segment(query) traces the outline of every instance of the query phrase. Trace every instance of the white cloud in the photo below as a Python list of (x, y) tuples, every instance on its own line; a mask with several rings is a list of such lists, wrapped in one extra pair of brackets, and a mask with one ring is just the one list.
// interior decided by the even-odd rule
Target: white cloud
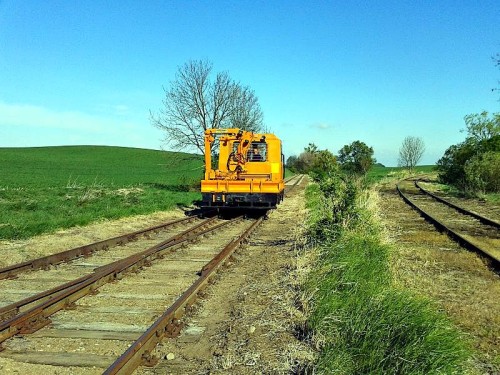
[(318, 123), (314, 123), (309, 126), (312, 128), (323, 130), (326, 130), (331, 128), (332, 126), (329, 124), (324, 122), (320, 122)]

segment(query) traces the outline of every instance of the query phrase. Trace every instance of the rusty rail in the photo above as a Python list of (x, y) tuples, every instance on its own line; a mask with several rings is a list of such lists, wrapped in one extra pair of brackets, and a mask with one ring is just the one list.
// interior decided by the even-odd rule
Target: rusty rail
[(472, 251), (476, 252), (481, 255), (487, 258), (490, 262), (493, 269), (498, 272), (500, 265), (500, 260), (493, 254), (488, 250), (480, 247), (474, 244), (467, 239), (459, 233), (453, 230), (428, 213), (418, 206), (413, 202), (403, 193), (398, 185), (395, 186), (399, 194), (405, 202), (417, 211), (422, 216), (428, 221), (434, 225), (438, 230), (444, 232), (452, 239), (458, 243), (463, 247)]
[[(216, 230), (231, 223), (242, 219), (242, 216), (205, 229), (204, 227), (217, 218), (210, 218), (190, 229), (142, 252), (114, 262), (108, 265), (99, 268), (84, 279), (73, 285), (64, 284), (59, 291), (51, 295), (39, 304), (5, 321), (0, 323), (0, 344), (9, 338), (20, 333), (32, 333), (50, 323), (50, 316), (59, 310), (72, 307), (75, 302), (86, 295), (96, 293), (98, 288), (107, 283), (120, 278), (124, 274), (148, 265), (152, 260), (162, 256), (162, 251), (168, 249), (172, 251), (177, 247), (200, 236)], [(202, 231), (192, 234), (195, 228)]]
[(95, 269), (94, 272), (50, 289), (13, 303), (0, 308), (0, 322), (11, 318), (19, 314), (20, 310), (24, 307), (39, 301), (45, 300), (58, 293), (69, 288), (82, 283), (90, 278), (97, 273), (104, 269), (116, 267), (120, 262), (129, 262), (133, 259), (139, 259), (142, 257), (155, 252), (167, 248), (169, 244), (178, 240), (210, 223), (214, 218), (204, 221), (148, 249), (125, 258)]
[(287, 187), (285, 185), (285, 189), (289, 192), (293, 191), (302, 181), (304, 179), (304, 175), (295, 175), (291, 177), (289, 177), (286, 181), (285, 179), (285, 184), (295, 179), (295, 180), (292, 184)]
[(239, 237), (228, 244), (224, 249), (202, 268), (201, 275), (165, 312), (161, 317), (157, 319), (145, 333), (128, 348), (126, 352), (113, 363), (104, 373), (105, 375), (118, 374), (131, 374), (139, 365), (153, 366), (158, 361), (151, 353), (159, 342), (165, 337), (175, 337), (180, 331), (182, 327), (180, 319), (184, 314), (187, 308), (193, 304), (197, 297), (197, 293), (205, 287), (209, 280), (222, 265), (229, 259), (232, 254), (248, 237), (263, 220), (265, 217), (260, 217)]
[(475, 212), (468, 210), (438, 196), (425, 189), (419, 185), (418, 180), (415, 180), (414, 183), (417, 188), (425, 194), (430, 196), (438, 201), (443, 203), (455, 209), (461, 213), (475, 218), (487, 225), (493, 226), (500, 229), (500, 223), (496, 221), (489, 218), (483, 216)]
[(83, 256), (88, 256), (97, 251), (102, 250), (106, 250), (112, 246), (121, 245), (133, 241), (139, 236), (171, 226), (181, 223), (193, 221), (197, 217), (191, 216), (144, 229), (93, 243), (68, 250), (47, 256), (27, 261), (2, 268), (0, 268), (0, 279), (11, 278), (18, 274), (23, 272), (45, 268), (51, 265), (70, 261)]

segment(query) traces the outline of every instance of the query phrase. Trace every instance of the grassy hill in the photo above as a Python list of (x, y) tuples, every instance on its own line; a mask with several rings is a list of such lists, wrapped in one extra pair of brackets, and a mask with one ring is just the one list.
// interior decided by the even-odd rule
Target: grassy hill
[(87, 224), (92, 221), (104, 218), (116, 218), (136, 214), (143, 214), (189, 204), (194, 200), (200, 199), (200, 194), (196, 190), (203, 172), (203, 161), (200, 155), (131, 148), (99, 146), (62, 146), (58, 147), (17, 148), (0, 148), (0, 238), (8, 239), (23, 238), (61, 228)]
[(62, 146), (58, 147), (12, 148), (0, 148), (0, 187), (19, 187), (36, 186), (53, 187), (76, 183), (85, 185), (97, 183), (102, 183), (108, 186), (113, 184), (121, 186), (150, 183), (177, 184), (180, 178), (197, 178), (201, 175), (203, 168), (203, 158), (198, 155), (132, 148), (101, 146)]

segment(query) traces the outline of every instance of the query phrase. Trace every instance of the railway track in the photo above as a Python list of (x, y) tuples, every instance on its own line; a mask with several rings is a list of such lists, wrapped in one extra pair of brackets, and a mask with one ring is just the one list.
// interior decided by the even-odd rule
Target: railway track
[[(194, 218), (182, 221), (182, 225), (191, 224), (189, 229), (170, 233), (170, 237), (161, 240), (146, 238), (140, 242), (132, 242), (113, 251), (108, 248), (106, 252), (92, 251), (90, 258), (73, 257), (69, 263), (63, 263), (59, 260), (49, 263), (50, 270), (44, 272), (43, 267), (26, 266), (10, 268), (10, 277), (14, 268), (16, 279), (0, 279), (0, 290), (7, 293), (0, 296), (0, 358), (12, 359), (17, 372), (29, 362), (29, 372), (46, 373), (56, 366), (69, 366), (85, 373), (129, 373), (141, 365), (154, 365), (155, 359), (151, 352), (164, 336), (171, 337), (177, 335), (182, 327), (181, 317), (194, 302), (197, 296), (216, 272), (262, 221), (263, 217), (249, 220), (241, 217), (225, 220), (213, 217), (205, 219)], [(146, 250), (138, 251), (138, 246), (148, 246)]]
[(304, 181), (305, 177), (305, 175), (299, 174), (300, 175), (295, 175), (287, 178), (286, 180), (285, 178), (285, 192), (288, 193), (292, 191)]
[(107, 250), (115, 246), (121, 246), (136, 240), (141, 236), (147, 236), (169, 228), (174, 228), (179, 225), (183, 225), (193, 221), (197, 218), (195, 217), (187, 217), (159, 225), (107, 239), (53, 254), (48, 256), (42, 257), (11, 265), (6, 267), (0, 268), (0, 280), (8, 278), (12, 278), (21, 273), (41, 269), (48, 269), (52, 266), (61, 263), (65, 263), (81, 257), (88, 257), (101, 250)]
[(420, 215), (433, 224), (438, 230), (446, 232), (450, 237), (464, 247), (468, 249), (476, 252), (486, 259), (495, 271), (499, 273), (500, 267), (500, 234), (498, 222), (461, 207), (433, 194), (421, 187), (417, 181), (404, 180), (396, 186), (398, 192), (404, 201), (420, 213)]
[(0, 269), (0, 320), (4, 320), (31, 306), (32, 303), (43, 301), (56, 292), (74, 285), (86, 279), (93, 273), (95, 268), (140, 252), (144, 249), (182, 232), (186, 226), (191, 224), (195, 226), (203, 221), (197, 217), (187, 217), (108, 239), (43, 257), (8, 266)]

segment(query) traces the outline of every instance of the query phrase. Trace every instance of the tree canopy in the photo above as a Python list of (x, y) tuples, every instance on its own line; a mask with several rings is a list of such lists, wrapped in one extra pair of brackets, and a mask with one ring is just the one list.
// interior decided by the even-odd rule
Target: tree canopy
[(344, 145), (339, 151), (338, 156), (338, 161), (344, 171), (351, 173), (362, 174), (366, 174), (366, 173), (376, 161), (373, 157), (374, 151), (372, 147), (367, 146), (364, 142), (359, 141), (355, 141), (348, 145)]
[(304, 151), (298, 156), (293, 155), (287, 158), (286, 166), (292, 171), (300, 173), (307, 173), (311, 175), (314, 180), (319, 180), (327, 177), (339, 171), (339, 167), (335, 155), (328, 150), (321, 150), (313, 143), (309, 143), (304, 149)]
[(500, 113), (495, 113), (489, 116), (488, 112), (483, 111), (482, 113), (468, 115), (464, 118), (466, 125), (467, 136), (464, 142), (449, 147), (437, 163), (439, 173), (439, 177), (442, 182), (454, 185), (460, 188), (472, 191), (497, 192), (500, 185), (500, 175), (498, 171), (497, 163), (500, 158)]

